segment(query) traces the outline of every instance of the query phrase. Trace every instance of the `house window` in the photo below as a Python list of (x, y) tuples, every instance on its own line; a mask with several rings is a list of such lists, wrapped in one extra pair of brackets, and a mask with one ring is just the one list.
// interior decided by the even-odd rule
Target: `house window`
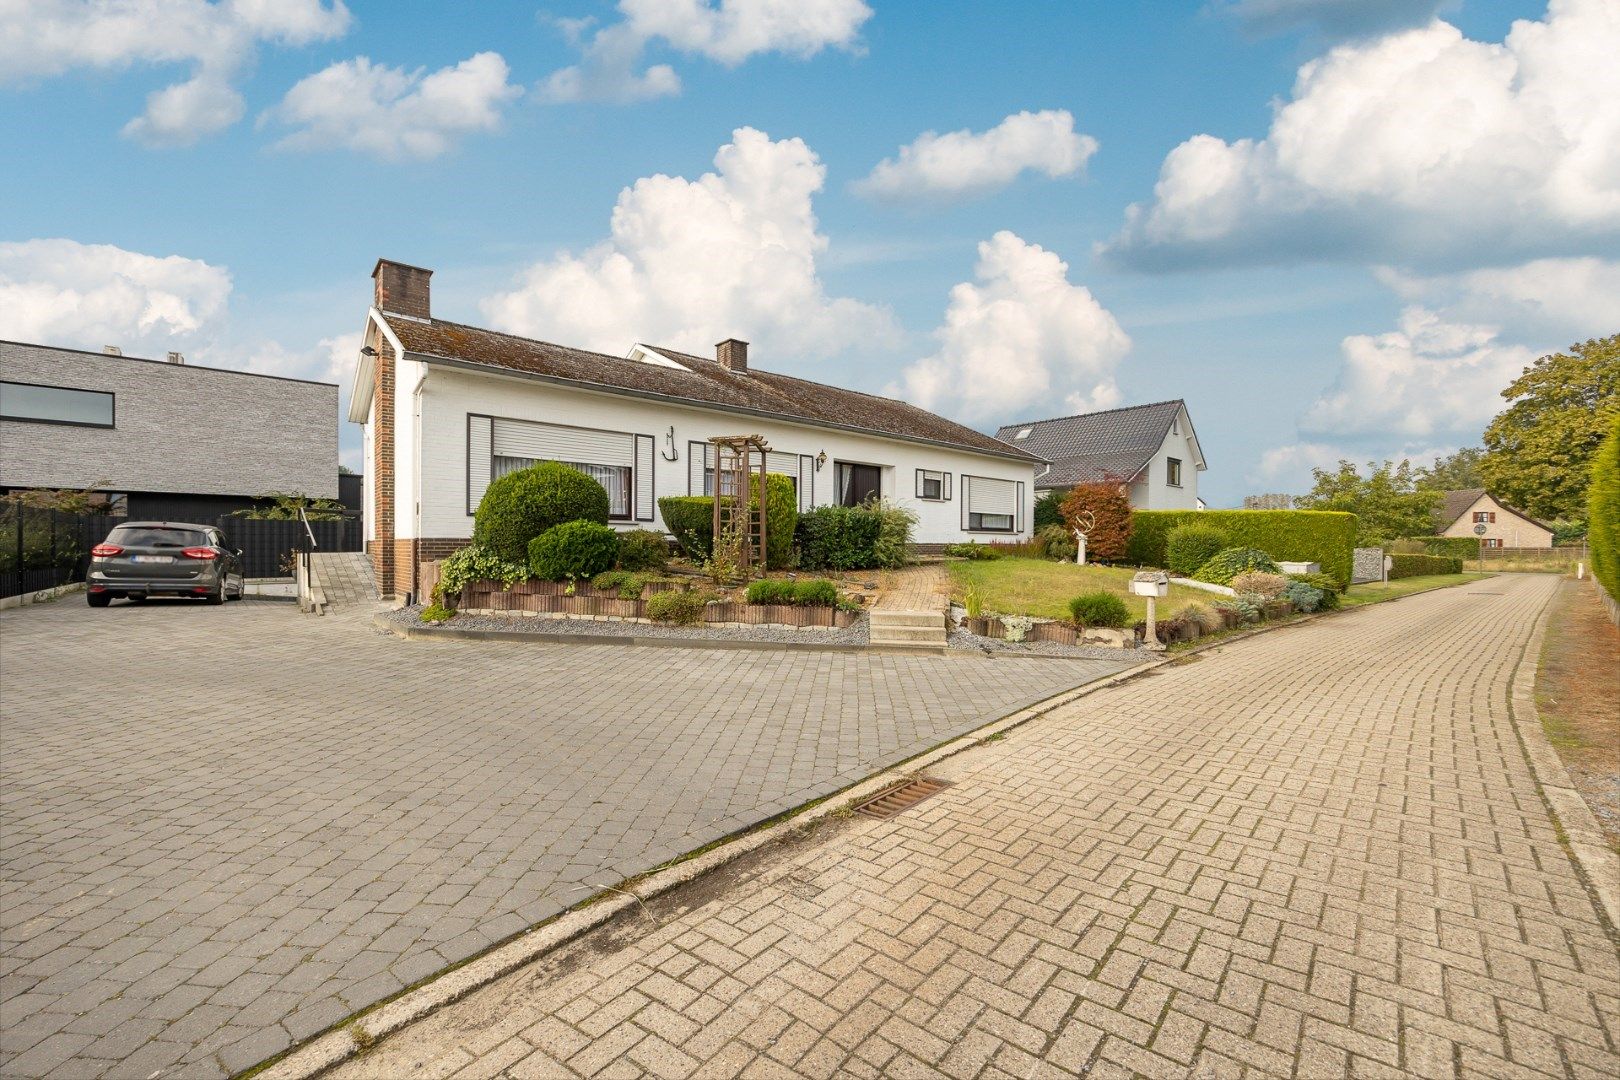
[(1476, 511), (1472, 514), (1474, 523), (1495, 523), (1496, 516), (1494, 511)]
[(0, 382), (0, 419), (81, 426), (110, 428), (115, 426), (115, 394), (107, 392), (13, 382)]
[(845, 506), (858, 506), (881, 498), (881, 484), (882, 470), (880, 466), (857, 463), (836, 462), (835, 467), (835, 479), (838, 504)]
[(1486, 548), (1501, 548), (1504, 542), (1499, 538), (1485, 538), (1482, 545)]
[(1180, 459), (1168, 458), (1166, 464), (1166, 483), (1170, 486), (1181, 487), (1181, 471), (1182, 463)]
[(962, 480), (964, 489), (964, 528), (969, 531), (1012, 532), (1017, 530), (1018, 510), (1022, 495), (1022, 485), (1014, 481), (982, 477), (963, 476)]
[[(630, 487), (632, 471), (631, 467), (564, 461), (559, 463), (581, 471), (590, 476), (603, 486), (608, 493), (610, 518), (629, 518), (631, 511)], [(505, 456), (494, 456), (492, 463), (492, 480), (537, 464), (543, 459), (536, 459)]]
[(918, 499), (928, 501), (947, 501), (950, 497), (950, 473), (944, 472), (918, 469), (916, 473), (916, 485), (915, 494)]

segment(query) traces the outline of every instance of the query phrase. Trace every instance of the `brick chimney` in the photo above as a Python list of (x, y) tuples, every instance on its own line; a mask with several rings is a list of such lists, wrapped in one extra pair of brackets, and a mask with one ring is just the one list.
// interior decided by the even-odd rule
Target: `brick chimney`
[(430, 319), (430, 279), (433, 271), (384, 259), (379, 259), (373, 271), (375, 287), (375, 306), (380, 311), (425, 320)]
[(748, 371), (748, 342), (729, 337), (716, 345), (717, 359), (720, 365), (730, 371), (742, 373)]

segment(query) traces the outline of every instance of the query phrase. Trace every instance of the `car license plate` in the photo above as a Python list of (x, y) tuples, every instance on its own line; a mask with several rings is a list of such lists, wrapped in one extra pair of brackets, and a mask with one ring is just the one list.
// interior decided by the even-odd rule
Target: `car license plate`
[(165, 555), (136, 555), (132, 557), (134, 562), (141, 563), (174, 563), (174, 557)]

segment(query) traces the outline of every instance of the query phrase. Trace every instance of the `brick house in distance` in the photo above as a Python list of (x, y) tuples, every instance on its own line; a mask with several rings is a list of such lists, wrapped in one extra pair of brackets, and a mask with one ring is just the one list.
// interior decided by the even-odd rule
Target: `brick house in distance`
[(492, 479), (540, 461), (562, 461), (596, 478), (608, 492), (612, 526), (666, 531), (657, 503), (664, 496), (713, 494), (713, 437), (758, 434), (771, 446), (766, 469), (793, 480), (801, 510), (880, 497), (902, 503), (918, 515), (915, 538), (920, 545), (1029, 537), (1036, 471), (1046, 459), (909, 404), (758, 369), (751, 364), (746, 342), (727, 338), (711, 358), (637, 343), (623, 357), (591, 352), (438, 319), (430, 309), (430, 270), (380, 259), (347, 418), (364, 426), (367, 543), (381, 596), (416, 595), (421, 562), (443, 558), (471, 541), (474, 511)]
[[(1447, 537), (1481, 537), (1485, 548), (1552, 548), (1554, 533), (1551, 527), (1498, 500), (1484, 489), (1465, 489), (1444, 492), (1442, 502), (1434, 514), (1438, 534)], [(1478, 525), (1486, 526), (1484, 534), (1475, 533)]]

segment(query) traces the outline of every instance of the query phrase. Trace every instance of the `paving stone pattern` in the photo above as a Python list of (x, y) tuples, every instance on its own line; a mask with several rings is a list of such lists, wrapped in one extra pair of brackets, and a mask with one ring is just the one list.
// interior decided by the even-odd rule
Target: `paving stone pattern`
[(341, 1077), (497, 1076), (1010, 1077), (1611, 1077), (1620, 1074), (1620, 958), (1538, 795), (1507, 710), (1509, 680), (1554, 579), (1511, 574), (1274, 632), (1079, 700), (934, 770), (955, 785), (891, 821), (854, 818), (831, 838), (786, 848), (721, 893), (620, 947), (611, 941), (576, 970), (522, 970), (408, 1029), (340, 1070)]
[(311, 559), (317, 582), (324, 593), (328, 604), (334, 607), (353, 607), (366, 606), (377, 599), (374, 574), (369, 557), (363, 552), (316, 552)]
[(403, 641), (373, 632), (362, 604), (316, 619), (283, 604), (88, 606), (74, 597), (0, 615), (0, 1077), (219, 1076), (242, 1069), (618, 880), (842, 785), (1040, 697), (1120, 668), (1117, 664), (661, 648)]

